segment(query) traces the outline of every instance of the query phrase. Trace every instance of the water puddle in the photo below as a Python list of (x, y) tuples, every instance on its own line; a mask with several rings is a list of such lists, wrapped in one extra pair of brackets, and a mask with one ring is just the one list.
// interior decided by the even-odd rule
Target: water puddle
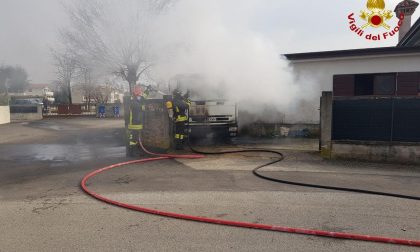
[(48, 161), (57, 162), (76, 162), (100, 159), (119, 157), (125, 156), (125, 146), (107, 147), (87, 145), (80, 145), (78, 144), (74, 145), (52, 144), (26, 144), (24, 145), (9, 145), (0, 147), (0, 159), (5, 160), (15, 160), (13, 161), (26, 160)]

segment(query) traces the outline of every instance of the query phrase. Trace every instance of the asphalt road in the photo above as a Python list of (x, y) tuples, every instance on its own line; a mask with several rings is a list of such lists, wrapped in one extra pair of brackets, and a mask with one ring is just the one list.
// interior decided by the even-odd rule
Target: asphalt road
[[(131, 211), (108, 205), (86, 196), (79, 188), (79, 182), (86, 173), (102, 166), (126, 160), (122, 137), (123, 122), (119, 120), (73, 119), (60, 119), (0, 126), (0, 251), (221, 251), (420, 251), (410, 247), (297, 235), (220, 226), (165, 218)], [(165, 160), (147, 164), (126, 166), (100, 175), (89, 182), (91, 188), (114, 199), (157, 209), (231, 220), (387, 236), (420, 240), (420, 202), (393, 198), (314, 189), (278, 184), (256, 178), (250, 171), (255, 166), (271, 159), (270, 155), (254, 153), (247, 155), (230, 155), (206, 157), (200, 160)], [(286, 157), (285, 161), (264, 169), (266, 175), (299, 181), (415, 195), (420, 196), (420, 168), (413, 166), (342, 161), (323, 161), (314, 150), (317, 141), (284, 140), (268, 141), (241, 139), (235, 142), (246, 147), (264, 146), (283, 150)], [(206, 146), (209, 150), (229, 149), (233, 146)]]

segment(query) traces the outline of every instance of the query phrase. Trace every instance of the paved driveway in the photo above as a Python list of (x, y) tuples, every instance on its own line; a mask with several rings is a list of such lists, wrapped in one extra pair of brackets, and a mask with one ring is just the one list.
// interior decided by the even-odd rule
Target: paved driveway
[[(215, 251), (416, 251), (414, 248), (280, 233), (220, 226), (171, 219), (139, 213), (104, 204), (85, 195), (79, 188), (80, 179), (89, 171), (102, 166), (126, 160), (122, 136), (123, 121), (119, 120), (73, 119), (63, 119), (0, 126), (0, 135), (9, 134), (8, 140), (0, 140), (0, 251)], [(148, 164), (127, 166), (98, 176), (89, 183), (92, 188), (112, 198), (152, 208), (231, 220), (350, 232), (415, 239), (420, 239), (420, 202), (399, 199), (313, 189), (283, 185), (262, 180), (252, 175), (251, 171), (254, 166), (270, 159), (270, 155), (256, 153), (243, 155), (232, 155), (207, 157), (201, 160), (166, 160)], [(420, 195), (420, 171), (418, 167), (341, 161), (324, 161), (315, 153), (316, 142), (288, 141), (260, 142), (254, 140), (249, 142), (239, 141), (240, 145), (265, 146), (284, 150), (286, 161), (264, 169), (266, 175), (300, 181), (416, 195)], [(217, 150), (221, 148), (208, 145), (207, 149)]]

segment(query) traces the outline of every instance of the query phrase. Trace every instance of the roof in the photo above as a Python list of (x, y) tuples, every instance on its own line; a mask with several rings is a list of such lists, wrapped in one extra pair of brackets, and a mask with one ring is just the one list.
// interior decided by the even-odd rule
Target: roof
[(410, 29), (400, 42), (398, 43), (397, 47), (412, 46), (420, 46), (420, 17)]
[(303, 60), (318, 59), (333, 58), (352, 57), (371, 56), (375, 56), (392, 55), (401, 54), (420, 53), (420, 18), (419, 18), (399, 43), (396, 47), (390, 47), (368, 48), (359, 49), (343, 50), (332, 51), (310, 52), (303, 53), (285, 54), (283, 55), (289, 60)]
[(369, 48), (360, 49), (342, 50), (331, 51), (311, 52), (301, 53), (287, 54), (283, 54), (287, 59), (292, 61), (297, 60), (321, 59), (330, 58), (354, 57), (367, 56), (377, 56), (388, 55), (420, 53), (420, 46), (411, 46), (407, 47), (400, 46), (402, 47), (391, 47)]

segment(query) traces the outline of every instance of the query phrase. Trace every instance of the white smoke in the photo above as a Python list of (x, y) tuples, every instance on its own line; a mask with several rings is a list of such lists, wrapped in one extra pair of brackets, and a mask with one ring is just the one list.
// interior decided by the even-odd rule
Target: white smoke
[[(153, 23), (150, 33), (155, 54), (156, 64), (153, 70), (158, 78), (164, 81), (168, 81), (176, 75), (197, 75), (205, 76), (207, 84), (216, 89), (223, 89), (226, 98), (239, 102), (241, 108), (256, 114), (268, 109), (289, 114), (295, 114), (302, 99), (313, 99), (314, 95), (301, 91), (301, 87), (295, 81), (287, 62), (279, 56), (287, 47), (287, 39), (282, 43), (257, 30), (253, 21), (256, 15), (255, 10), (265, 8), (259, 1), (229, 1), (219, 0), (209, 1), (179, 0)], [(274, 113), (269, 113), (266, 119), (276, 120), (270, 117)], [(295, 117), (294, 121), (304, 120)], [(284, 116), (278, 119), (284, 120)]]

